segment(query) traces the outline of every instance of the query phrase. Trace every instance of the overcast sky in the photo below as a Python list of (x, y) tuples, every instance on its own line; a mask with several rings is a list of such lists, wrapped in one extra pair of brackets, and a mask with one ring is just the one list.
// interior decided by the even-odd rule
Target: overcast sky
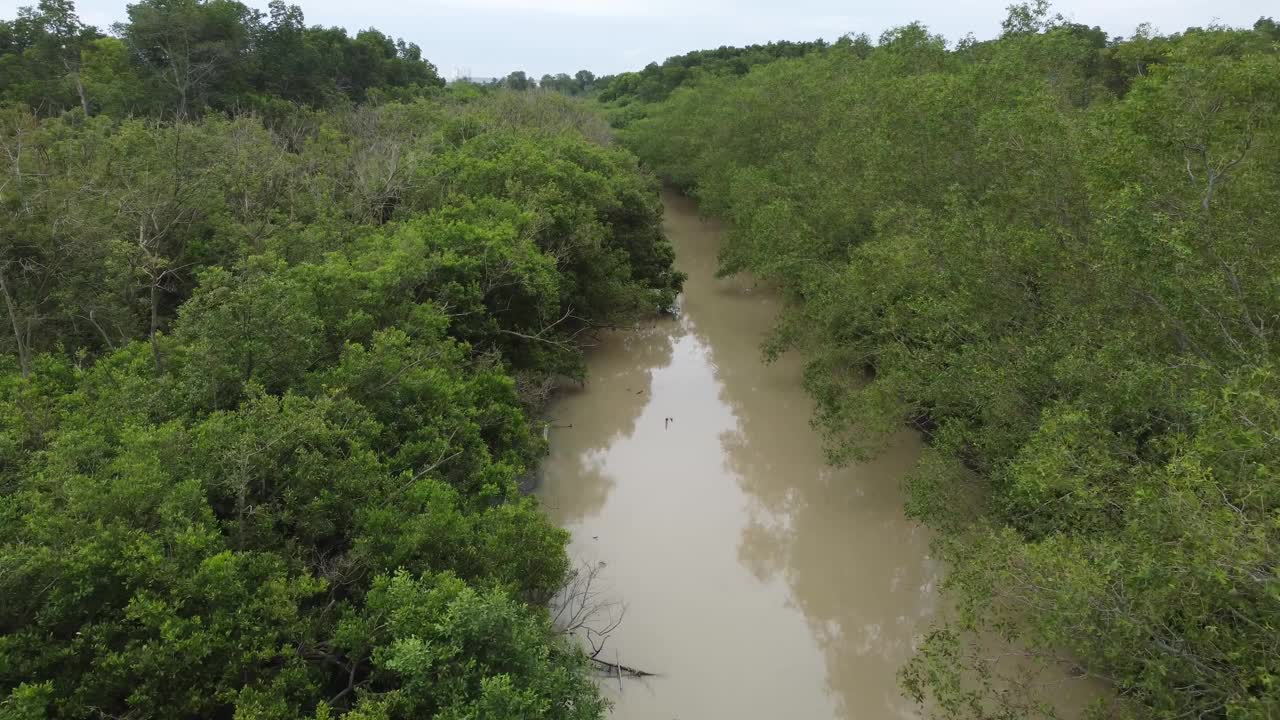
[[(848, 32), (864, 32), (875, 38), (884, 29), (919, 20), (953, 41), (971, 32), (980, 39), (996, 36), (1010, 0), (616, 0), (292, 0), (304, 9), (308, 24), (339, 25), (353, 31), (370, 27), (417, 43), (445, 77), (452, 78), (461, 73), (478, 77), (499, 76), (520, 68), (539, 78), (543, 73), (572, 72), (585, 68), (603, 74), (641, 68), (648, 63), (691, 50), (780, 40), (835, 39)], [(1078, 22), (1100, 26), (1113, 35), (1129, 35), (1139, 23), (1149, 22), (1165, 33), (1214, 22), (1249, 27), (1260, 15), (1280, 15), (1276, 0), (1060, 0), (1053, 9)], [(105, 28), (123, 17), (126, 0), (77, 0), (82, 20)], [(11, 18), (19, 5), (35, 4), (35, 0), (0, 0), (0, 15)], [(250, 5), (265, 8), (268, 0), (247, 0)]]

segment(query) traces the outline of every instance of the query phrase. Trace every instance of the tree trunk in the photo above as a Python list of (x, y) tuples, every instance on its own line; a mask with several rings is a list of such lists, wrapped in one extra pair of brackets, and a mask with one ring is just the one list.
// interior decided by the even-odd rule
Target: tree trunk
[(22, 377), (26, 378), (30, 373), (30, 361), (27, 346), (20, 329), (15, 306), (8, 288), (3, 269), (0, 269), (0, 291), (4, 296), (14, 335)]
[(111, 338), (104, 328), (96, 321), (95, 314), (96, 310), (90, 310), (88, 316), (81, 316), (89, 322), (99, 333), (107, 346), (112, 352), (117, 348)]
[(74, 82), (83, 111), (86, 116), (89, 116), (89, 105), (86, 92), (80, 75), (79, 68), (73, 65), (69, 60), (64, 57), (63, 60), (65, 68)]
[[(176, 109), (175, 120), (179, 122), (185, 120), (187, 113), (188, 98), (187, 87), (185, 83), (179, 83), (178, 89), (179, 93), (178, 105)], [(175, 69), (175, 77), (178, 75)]]
[(150, 288), (150, 342), (152, 350), (155, 367), (157, 375), (161, 374), (163, 370), (162, 361), (157, 335), (159, 322), (158, 319), (158, 282), (153, 281)]
[(84, 86), (79, 73), (77, 72), (73, 74), (76, 87), (84, 114), (87, 118), (90, 114), (89, 104)]

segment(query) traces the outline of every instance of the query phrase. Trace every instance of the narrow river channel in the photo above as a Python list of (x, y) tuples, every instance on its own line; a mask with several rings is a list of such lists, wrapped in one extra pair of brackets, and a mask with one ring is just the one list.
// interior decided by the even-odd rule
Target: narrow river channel
[(794, 356), (766, 366), (758, 348), (775, 317), (778, 301), (747, 279), (718, 279), (714, 276), (721, 231), (714, 222), (701, 220), (692, 201), (667, 192), (665, 222), (681, 270), (689, 275), (679, 317), (648, 322), (634, 332), (611, 334), (589, 352), (589, 384), (564, 393), (552, 408), (551, 450), (539, 491), (552, 518), (573, 533), (570, 555), (600, 568), (601, 589), (627, 608), (602, 657), (656, 673), (661, 677), (601, 684), (616, 705), (613, 717), (658, 720), (815, 718), (868, 719), (914, 717), (915, 709), (898, 691), (895, 674), (937, 606), (938, 566), (929, 556), (929, 533), (902, 515), (901, 481), (919, 453), (919, 439), (905, 431), (889, 451), (872, 463), (835, 470), (824, 463), (818, 437), (808, 424), (813, 406), (801, 387), (801, 367)]

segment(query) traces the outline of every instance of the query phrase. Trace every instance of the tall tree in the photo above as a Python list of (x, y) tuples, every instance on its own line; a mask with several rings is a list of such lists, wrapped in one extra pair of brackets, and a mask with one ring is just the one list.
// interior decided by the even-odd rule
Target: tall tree
[(0, 35), (6, 39), (0, 43), (0, 76), (6, 80), (7, 94), (50, 112), (57, 112), (77, 103), (87, 116), (90, 112), (90, 101), (81, 72), (81, 54), (94, 40), (101, 37), (96, 28), (84, 25), (79, 18), (72, 0), (41, 0), (36, 6), (19, 8), (17, 19), (3, 24)]
[(139, 60), (167, 95), (173, 115), (179, 119), (186, 118), (205, 104), (235, 91), (244, 79), (241, 61), (249, 50), (254, 28), (259, 20), (259, 14), (236, 0), (144, 0), (127, 7), (129, 22), (116, 25), (116, 30), (126, 41)]

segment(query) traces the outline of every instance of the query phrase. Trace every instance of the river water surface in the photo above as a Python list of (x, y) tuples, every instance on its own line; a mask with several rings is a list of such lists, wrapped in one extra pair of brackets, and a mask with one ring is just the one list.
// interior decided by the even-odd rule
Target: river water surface
[(665, 224), (681, 270), (689, 275), (679, 317), (648, 322), (633, 332), (609, 334), (588, 354), (590, 382), (562, 394), (552, 407), (551, 454), (544, 465), (540, 494), (551, 517), (573, 533), (570, 554), (600, 569), (599, 589), (626, 606), (625, 617), (600, 657), (656, 673), (661, 677), (601, 684), (616, 705), (613, 717), (659, 720), (815, 718), (868, 719), (914, 717), (916, 709), (900, 695), (894, 673), (910, 655), (913, 640), (936, 611), (939, 568), (930, 557), (928, 532), (902, 516), (901, 480), (919, 454), (919, 438), (906, 432), (875, 462), (837, 470), (825, 464), (795, 356), (765, 365), (758, 349), (779, 308), (775, 297), (745, 278), (714, 278), (721, 230), (714, 222), (701, 220), (692, 201), (668, 192)]

